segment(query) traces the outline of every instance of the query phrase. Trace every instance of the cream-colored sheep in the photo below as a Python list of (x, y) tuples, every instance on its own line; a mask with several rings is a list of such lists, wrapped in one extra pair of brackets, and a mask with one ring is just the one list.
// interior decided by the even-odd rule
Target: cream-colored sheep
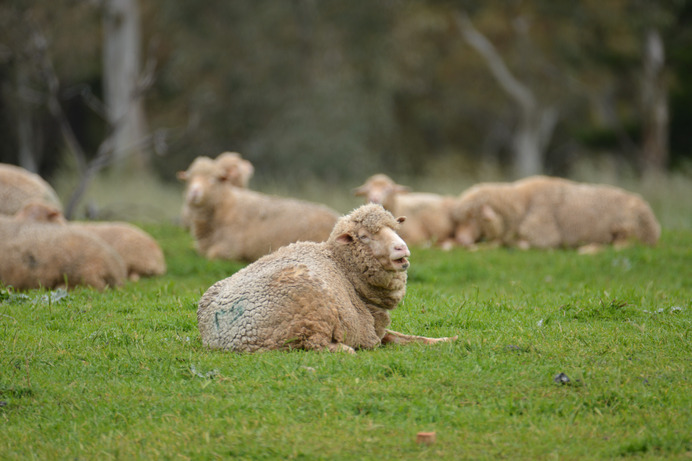
[(187, 181), (185, 200), (192, 234), (195, 238), (198, 251), (208, 258), (253, 261), (287, 244), (298, 241), (322, 241), (327, 239), (338, 217), (337, 213), (324, 205), (288, 198), (272, 196), (241, 188), (228, 186), (225, 172), (212, 163), (197, 158), (189, 170), (179, 176)]
[(69, 287), (77, 285), (86, 285), (101, 290), (122, 285), (127, 275), (125, 263), (113, 248), (91, 233), (52, 223), (36, 222), (19, 217), (0, 216), (0, 280), (4, 284), (19, 289)]
[[(250, 162), (242, 158), (241, 155), (235, 152), (225, 152), (218, 155), (215, 159), (205, 156), (201, 156), (194, 159), (187, 171), (178, 172), (177, 177), (183, 181), (187, 181), (189, 177), (199, 174), (217, 175), (223, 178), (223, 183), (229, 186), (243, 188), (247, 188), (249, 182), (254, 172), (254, 167)], [(191, 226), (189, 215), (190, 211), (186, 202), (184, 202), (181, 211), (181, 223), (184, 228), (189, 230)]]
[(139, 278), (164, 274), (166, 270), (166, 265), (163, 251), (155, 239), (141, 229), (131, 224), (123, 222), (90, 222), (66, 221), (60, 210), (41, 202), (28, 202), (15, 216), (20, 219), (30, 221), (68, 225), (74, 229), (79, 229), (97, 236), (114, 249), (121, 257), (125, 263), (129, 279), (135, 281)]
[(390, 320), (390, 313), (404, 297), (410, 253), (405, 243), (395, 232), (403, 218), (397, 220), (379, 205), (368, 204), (339, 219), (327, 242), (300, 242), (287, 246), (259, 260), (209, 288), (200, 300), (197, 314), (199, 331), (204, 345), (212, 348), (249, 352), (277, 349), (298, 349), (354, 352), (358, 348), (372, 348), (380, 344), (417, 342), (434, 343), (457, 338), (430, 338), (407, 335), (387, 330)]
[(403, 239), (410, 245), (419, 245), (438, 244), (444, 247), (449, 247), (453, 242), (455, 228), (451, 215), (451, 211), (456, 198), (430, 193), (411, 193), (409, 187), (397, 184), (389, 177), (383, 174), (376, 174), (367, 179), (365, 183), (354, 190), (355, 196), (364, 196), (367, 202), (380, 204), (394, 215), (406, 217), (406, 222), (402, 227), (400, 233)]
[(229, 184), (236, 187), (247, 188), (250, 180), (254, 173), (254, 166), (247, 160), (242, 158), (240, 154), (236, 152), (225, 152), (218, 155), (215, 160), (217, 166), (225, 172)]
[(96, 235), (112, 247), (122, 258), (126, 265), (129, 279), (135, 281), (142, 277), (156, 276), (165, 274), (166, 266), (164, 254), (158, 242), (150, 235), (135, 225), (124, 222), (78, 222), (72, 221), (68, 225), (73, 228), (80, 229)]
[(470, 246), (482, 240), (523, 248), (591, 247), (605, 244), (624, 245), (633, 239), (651, 245), (656, 244), (660, 235), (660, 227), (650, 207), (640, 196), (612, 186), (580, 183), (564, 179), (544, 176), (534, 176), (511, 183), (482, 183), (472, 187), (462, 194), (454, 208), (453, 215), (457, 223), (456, 238), (461, 245)]
[(39, 175), (32, 173), (25, 169), (14, 165), (6, 164), (0, 164), (0, 214), (9, 215), (13, 215), (17, 213), (26, 202), (39, 200), (62, 210), (62, 206), (53, 188), (44, 180)]

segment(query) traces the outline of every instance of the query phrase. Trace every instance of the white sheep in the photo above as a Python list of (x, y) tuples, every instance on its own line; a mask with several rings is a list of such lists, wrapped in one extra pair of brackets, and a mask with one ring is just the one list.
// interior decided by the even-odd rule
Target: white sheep
[(41, 202), (31, 201), (26, 204), (15, 216), (20, 219), (29, 221), (67, 225), (74, 229), (82, 230), (98, 237), (114, 249), (121, 257), (125, 263), (129, 279), (135, 281), (142, 277), (161, 275), (166, 272), (166, 264), (162, 249), (153, 237), (135, 225), (124, 222), (93, 222), (67, 221), (59, 209)]
[(99, 290), (122, 285), (127, 275), (125, 263), (113, 248), (91, 233), (52, 223), (37, 222), (25, 219), (21, 216), (0, 216), (0, 281), (5, 285), (19, 290), (43, 287), (48, 288), (81, 285), (91, 286)]
[(367, 202), (380, 204), (394, 215), (406, 217), (406, 223), (402, 226), (400, 234), (409, 245), (420, 245), (437, 244), (448, 249), (453, 242), (455, 227), (451, 215), (451, 210), (456, 198), (430, 193), (417, 193), (411, 192), (409, 187), (397, 184), (389, 177), (383, 174), (376, 174), (367, 179), (365, 183), (354, 190), (355, 196), (364, 196)]
[(605, 244), (624, 245), (634, 239), (653, 246), (660, 237), (660, 227), (650, 207), (640, 196), (613, 186), (580, 183), (564, 179), (544, 176), (534, 176), (511, 183), (483, 183), (473, 186), (463, 193), (454, 208), (453, 215), (457, 223), (456, 238), (461, 245), (470, 246), (482, 240), (522, 248), (555, 248), (559, 247), (593, 249)]
[(44, 180), (39, 175), (32, 173), (25, 169), (14, 165), (6, 164), (0, 164), (0, 214), (9, 215), (11, 216), (17, 213), (26, 202), (39, 200), (62, 210), (62, 206), (54, 189)]
[[(247, 160), (243, 159), (239, 153), (233, 152), (223, 152), (214, 159), (206, 156), (200, 156), (194, 159), (187, 171), (182, 171), (177, 173), (178, 179), (185, 181), (196, 174), (208, 174), (212, 172), (224, 177), (224, 184), (234, 187), (247, 188), (249, 182), (254, 173), (254, 166)], [(184, 202), (181, 211), (181, 222), (183, 227), (189, 230), (191, 226), (189, 215), (190, 213), (187, 202)]]
[(211, 348), (247, 352), (281, 349), (298, 349), (354, 352), (358, 348), (369, 349), (381, 344), (418, 342), (433, 343), (452, 340), (457, 338), (430, 338), (406, 335), (386, 329), (390, 323), (390, 311), (396, 307), (405, 295), (409, 252), (406, 244), (395, 232), (403, 218), (396, 219), (379, 205), (368, 203), (339, 219), (326, 243), (301, 242), (290, 245), (262, 258), (209, 288), (200, 300), (197, 313), (198, 325), (203, 344)]
[(191, 232), (195, 238), (198, 251), (208, 258), (253, 261), (287, 244), (298, 241), (322, 241), (327, 239), (338, 216), (336, 212), (323, 205), (295, 199), (273, 196), (228, 185), (228, 178), (225, 170), (218, 168), (215, 162), (197, 158), (188, 170), (179, 174), (180, 178), (187, 181), (185, 200)]

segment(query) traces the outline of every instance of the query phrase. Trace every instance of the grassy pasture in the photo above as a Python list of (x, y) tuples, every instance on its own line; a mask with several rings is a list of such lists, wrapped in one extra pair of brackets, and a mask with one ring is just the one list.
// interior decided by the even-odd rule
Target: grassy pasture
[[(145, 225), (166, 250), (169, 274), (101, 293), (81, 288), (64, 295), (37, 290), (21, 294), (0, 290), (0, 459), (15, 459), (565, 459), (642, 458), (689, 459), (692, 455), (692, 230), (666, 230), (657, 248), (637, 246), (583, 257), (571, 251), (519, 251), (489, 248), (474, 252), (414, 248), (406, 299), (393, 314), (393, 330), (432, 336), (460, 335), (458, 342), (433, 346), (392, 346), (350, 355), (300, 351), (241, 355), (203, 349), (196, 326), (196, 302), (208, 286), (242, 267), (237, 263), (205, 260), (193, 252), (191, 239), (183, 230), (168, 224)], [(429, 446), (415, 443), (419, 431), (436, 431), (437, 442)], [(568, 376), (569, 383), (554, 382), (558, 373)]]

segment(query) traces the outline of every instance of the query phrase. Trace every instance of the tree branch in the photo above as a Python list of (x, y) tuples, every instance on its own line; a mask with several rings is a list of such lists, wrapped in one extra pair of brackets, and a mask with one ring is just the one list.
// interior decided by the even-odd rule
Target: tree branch
[(457, 26), (463, 37), (484, 59), (488, 65), (492, 74), (498, 83), (519, 105), (526, 113), (532, 113), (536, 107), (536, 100), (532, 93), (520, 82), (511, 73), (498, 53), (495, 48), (473, 25), (466, 12), (458, 12), (455, 17)]

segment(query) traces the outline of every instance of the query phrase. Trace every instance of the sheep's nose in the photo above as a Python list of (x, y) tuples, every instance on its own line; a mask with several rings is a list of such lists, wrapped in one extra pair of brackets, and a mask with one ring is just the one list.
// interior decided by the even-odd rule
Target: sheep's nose
[(394, 245), (394, 251), (398, 253), (403, 252), (406, 258), (410, 256), (410, 252), (407, 246), (404, 242), (402, 242)]

